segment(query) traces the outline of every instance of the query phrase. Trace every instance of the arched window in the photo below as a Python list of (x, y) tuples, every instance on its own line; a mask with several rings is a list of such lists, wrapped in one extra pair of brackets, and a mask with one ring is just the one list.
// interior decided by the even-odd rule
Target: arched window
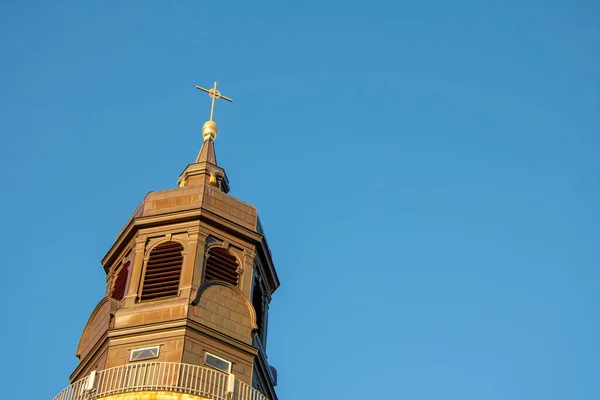
[(182, 245), (174, 241), (170, 241), (159, 245), (151, 251), (147, 264), (142, 289), (141, 300), (151, 300), (163, 297), (178, 295), (179, 283), (183, 260), (182, 253), (183, 249)]
[(128, 261), (123, 265), (121, 266), (117, 273), (113, 287), (111, 297), (116, 300), (121, 301), (124, 297), (129, 273), (130, 261)]
[(204, 281), (213, 280), (220, 280), (231, 284), (237, 287), (239, 281), (238, 264), (236, 257), (224, 248), (214, 247), (208, 251), (208, 257), (206, 263)]

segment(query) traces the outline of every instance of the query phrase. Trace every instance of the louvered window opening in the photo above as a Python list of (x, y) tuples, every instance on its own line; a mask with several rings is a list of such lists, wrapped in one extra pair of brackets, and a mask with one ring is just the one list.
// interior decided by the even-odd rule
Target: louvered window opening
[(171, 241), (160, 245), (153, 249), (148, 260), (142, 289), (141, 300), (151, 300), (163, 297), (178, 295), (179, 284), (183, 259), (182, 252), (183, 248), (181, 244)]
[(213, 247), (208, 252), (209, 256), (206, 263), (205, 276), (205, 280), (217, 280), (224, 281), (237, 287), (239, 281), (238, 264), (236, 257), (223, 248)]
[(130, 263), (128, 260), (124, 265), (122, 265), (118, 272), (116, 276), (115, 282), (113, 286), (112, 295), (111, 297), (116, 300), (120, 301), (124, 298), (128, 275)]

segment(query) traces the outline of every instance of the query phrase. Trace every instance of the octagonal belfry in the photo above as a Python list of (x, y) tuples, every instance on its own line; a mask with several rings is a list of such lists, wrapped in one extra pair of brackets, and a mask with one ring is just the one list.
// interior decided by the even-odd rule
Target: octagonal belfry
[(267, 243), (255, 207), (228, 194), (229, 184), (225, 171), (217, 164), (214, 147), (214, 135), (204, 135), (204, 141), (196, 162), (187, 166), (179, 177), (178, 187), (149, 193), (130, 217), (102, 261), (106, 277), (106, 292), (92, 313), (83, 331), (76, 354), (80, 361), (70, 377), (71, 385), (56, 396), (55, 400), (90, 399), (122, 400), (143, 399), (276, 399), (276, 370), (268, 364), (266, 352), (269, 302), (279, 283)]

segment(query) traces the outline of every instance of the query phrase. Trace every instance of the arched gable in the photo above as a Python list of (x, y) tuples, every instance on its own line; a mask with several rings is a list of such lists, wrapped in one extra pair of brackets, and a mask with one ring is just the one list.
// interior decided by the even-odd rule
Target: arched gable
[(110, 328), (111, 316), (118, 307), (118, 302), (107, 297), (103, 297), (97, 305), (90, 316), (85, 326), (75, 355), (80, 359), (84, 359), (102, 337)]
[(194, 319), (203, 324), (224, 334), (246, 343), (252, 344), (252, 332), (257, 329), (256, 320), (256, 315), (253, 306), (245, 294), (238, 288), (226, 282), (216, 280), (204, 282), (197, 291), (197, 295), (192, 304), (192, 312)]

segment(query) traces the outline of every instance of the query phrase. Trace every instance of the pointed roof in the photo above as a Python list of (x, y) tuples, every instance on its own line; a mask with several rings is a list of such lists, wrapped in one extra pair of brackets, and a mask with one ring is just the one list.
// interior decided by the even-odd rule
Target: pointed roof
[(178, 179), (178, 186), (181, 187), (202, 184), (207, 184), (218, 187), (222, 192), (229, 193), (229, 183), (224, 169), (218, 166), (214, 146), (214, 138), (216, 135), (216, 125), (212, 120), (205, 124), (203, 131), (204, 140), (202, 146), (195, 162), (187, 166)]
[(215, 152), (214, 145), (214, 141), (211, 139), (206, 139), (203, 143), (200, 151), (196, 160), (196, 163), (203, 162), (207, 162), (212, 164), (217, 165), (216, 157)]

